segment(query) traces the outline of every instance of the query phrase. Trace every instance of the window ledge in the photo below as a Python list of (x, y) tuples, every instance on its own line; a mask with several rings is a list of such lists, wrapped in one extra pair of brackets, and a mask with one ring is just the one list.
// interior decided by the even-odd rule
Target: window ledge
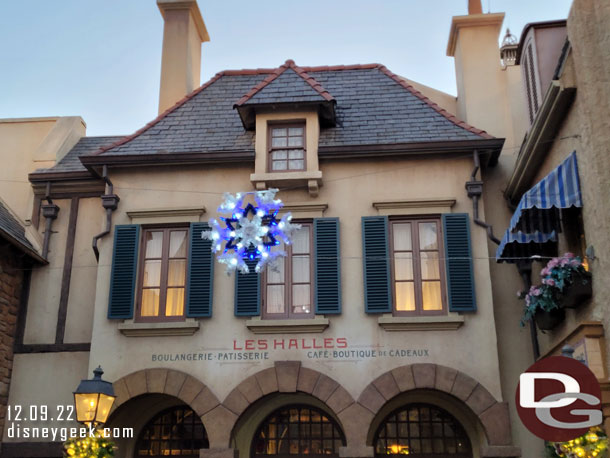
[(403, 200), (381, 201), (373, 202), (373, 207), (377, 210), (380, 215), (390, 216), (397, 215), (410, 215), (427, 214), (450, 213), (452, 208), (456, 204), (456, 199), (450, 197), (438, 199), (421, 199)]
[(270, 186), (297, 185), (302, 184), (308, 186), (310, 196), (315, 197), (318, 195), (322, 180), (322, 171), (288, 171), (286, 172), (281, 172), (255, 173), (250, 175), (250, 180), (257, 190), (263, 190)]
[(176, 207), (174, 208), (138, 209), (134, 209), (126, 211), (133, 224), (162, 223), (185, 222), (199, 222), (201, 217), (206, 211), (205, 207)]
[(280, 334), (303, 333), (322, 333), (329, 325), (329, 319), (322, 317), (316, 317), (312, 319), (299, 319), (277, 320), (264, 320), (260, 318), (256, 318), (246, 321), (247, 328), (255, 334)]
[(200, 326), (199, 322), (193, 319), (187, 319), (186, 321), (174, 322), (135, 322), (132, 320), (128, 320), (118, 325), (119, 332), (128, 337), (147, 337), (170, 336), (188, 336), (192, 335), (199, 330)]
[(453, 312), (448, 315), (438, 316), (419, 316), (401, 317), (385, 315), (378, 318), (378, 323), (385, 331), (428, 331), (451, 330), (456, 330), (464, 324), (464, 317)]

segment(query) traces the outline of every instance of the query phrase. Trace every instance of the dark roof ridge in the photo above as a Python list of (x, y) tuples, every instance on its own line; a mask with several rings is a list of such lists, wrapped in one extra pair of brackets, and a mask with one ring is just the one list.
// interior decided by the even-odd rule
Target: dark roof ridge
[(415, 96), (426, 103), (432, 108), (440, 114), (456, 125), (468, 131), (487, 139), (496, 138), (485, 131), (477, 128), (461, 120), (454, 115), (438, 105), (405, 81), (399, 76), (392, 72), (385, 66), (382, 65), (378, 67), (380, 71), (403, 87), (411, 92)]
[(335, 100), (333, 96), (317, 81), (311, 76), (307, 74), (304, 68), (297, 66), (293, 59), (288, 59), (285, 63), (276, 69), (266, 78), (255, 86), (235, 103), (233, 107), (238, 107), (242, 105), (252, 98), (256, 94), (270, 84), (287, 70), (291, 69), (316, 91), (322, 98), (329, 102)]

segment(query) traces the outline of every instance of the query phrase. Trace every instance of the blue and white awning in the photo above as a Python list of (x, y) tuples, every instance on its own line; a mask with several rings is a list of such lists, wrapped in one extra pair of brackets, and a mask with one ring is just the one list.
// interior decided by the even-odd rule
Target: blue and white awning
[(556, 232), (545, 233), (537, 231), (533, 233), (524, 233), (520, 231), (512, 233), (507, 229), (503, 238), (496, 252), (496, 260), (499, 262), (515, 262), (524, 258), (530, 258), (537, 255), (540, 256), (553, 255), (552, 250), (555, 244), (549, 242), (557, 242)]
[(582, 202), (576, 155), (574, 151), (556, 168), (523, 195), (511, 219), (510, 224), (496, 252), (496, 261), (515, 262), (518, 258), (531, 257), (537, 255), (544, 256), (554, 244), (557, 240), (556, 234), (561, 230), (560, 219), (560, 209), (575, 207), (582, 207)]
[(578, 172), (576, 152), (573, 152), (556, 168), (538, 183), (524, 194), (511, 219), (509, 228), (510, 232), (521, 231), (531, 233), (536, 231), (549, 232), (554, 229), (551, 225), (557, 227), (552, 220), (558, 218), (558, 209), (573, 207), (582, 207), (582, 202)]

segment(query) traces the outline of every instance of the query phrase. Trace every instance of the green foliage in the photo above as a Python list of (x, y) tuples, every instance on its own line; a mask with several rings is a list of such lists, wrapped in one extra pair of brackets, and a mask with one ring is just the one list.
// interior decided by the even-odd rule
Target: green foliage
[(115, 447), (114, 443), (109, 438), (105, 438), (99, 431), (95, 431), (94, 437), (87, 437), (83, 438), (79, 437), (71, 438), (64, 442), (64, 450), (63, 454), (64, 458), (109, 458), (114, 457)]

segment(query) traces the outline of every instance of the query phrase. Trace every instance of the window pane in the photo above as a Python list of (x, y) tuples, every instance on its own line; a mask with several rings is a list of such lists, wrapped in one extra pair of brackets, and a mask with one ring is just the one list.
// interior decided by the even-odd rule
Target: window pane
[(438, 252), (420, 252), (421, 262), (421, 271), (423, 280), (436, 280), (440, 279), (439, 261), (438, 256)]
[(395, 282), (396, 302), (396, 311), (415, 311), (415, 305), (414, 282)]
[(289, 169), (292, 170), (300, 170), (304, 168), (304, 161), (302, 160), (290, 160), (289, 163)]
[(310, 285), (294, 285), (292, 292), (292, 309), (293, 313), (310, 313), (311, 309), (311, 292)]
[(186, 258), (186, 253), (187, 231), (170, 231), (170, 243), (169, 258), (175, 258), (179, 257)]
[(163, 232), (159, 231), (155, 231), (153, 232), (146, 232), (146, 258), (160, 258), (162, 255)]
[(308, 254), (310, 251), (309, 243), (310, 245), (310, 226), (303, 225), (300, 230), (296, 231), (293, 236), (293, 246), (292, 251), (296, 254)]
[(393, 226), (393, 242), (395, 251), (412, 251), (411, 232), (411, 223), (394, 223)]
[(437, 233), (437, 224), (434, 222), (428, 222), (426, 223), (419, 223), (419, 229), (420, 249), (425, 250), (438, 250)]
[(309, 283), (310, 279), (310, 261), (309, 256), (292, 256), (292, 266), (293, 270), (292, 275), (293, 282), (298, 283)]
[(304, 150), (300, 149), (296, 149), (298, 150), (289, 150), (289, 159), (303, 159), (304, 157)]
[(273, 128), (272, 131), (272, 136), (275, 137), (287, 136), (287, 129), (285, 128)]
[(442, 310), (441, 287), (440, 281), (426, 281), (422, 283), (422, 288), (423, 310)]
[(143, 278), (143, 286), (160, 286), (161, 266), (161, 260), (149, 260), (145, 261)]
[(267, 313), (284, 313), (284, 286), (280, 285), (268, 285), (267, 288)]
[(160, 289), (144, 289), (142, 292), (142, 297), (141, 316), (158, 316), (159, 312), (159, 301)]
[(166, 308), (165, 312), (167, 316), (182, 316), (184, 313), (184, 288), (168, 288), (167, 291)]
[(287, 162), (285, 161), (274, 161), (273, 163), (272, 170), (277, 171), (286, 170), (287, 168)]
[(296, 137), (290, 137), (288, 142), (288, 146), (296, 146), (300, 147), (303, 146), (303, 140), (302, 136), (298, 136)]
[(412, 253), (396, 253), (394, 261), (395, 275), (395, 280), (413, 280), (413, 268)]
[(279, 151), (274, 151), (272, 154), (272, 158), (275, 160), (282, 159), (286, 159), (287, 157), (287, 151), (285, 150), (277, 150)]
[(303, 127), (292, 127), (290, 128), (289, 129), (289, 135), (292, 136), (302, 136), (303, 134)]
[(185, 286), (186, 260), (172, 259), (174, 260), (169, 260), (168, 271), (168, 286)]
[(285, 137), (276, 137), (272, 138), (272, 147), (286, 147), (288, 143), (287, 142), (287, 138)]
[(284, 283), (284, 265), (285, 259), (280, 257), (276, 261), (276, 265), (277, 267), (275, 272), (271, 267), (267, 267), (267, 283)]

